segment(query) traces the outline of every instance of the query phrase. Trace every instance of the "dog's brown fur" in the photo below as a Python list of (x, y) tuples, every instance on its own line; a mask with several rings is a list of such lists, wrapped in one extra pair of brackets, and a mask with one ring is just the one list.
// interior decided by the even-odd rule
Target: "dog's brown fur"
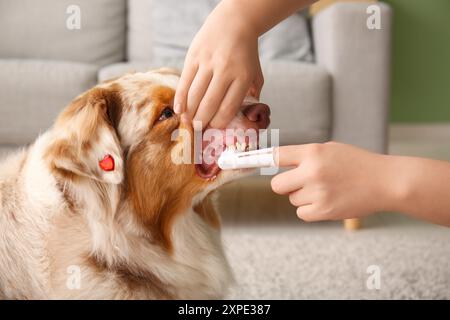
[[(5, 258), (0, 264), (0, 298), (220, 298), (230, 281), (230, 271), (221, 247), (219, 233), (219, 218), (206, 195), (226, 180), (219, 177), (211, 182), (197, 176), (194, 165), (178, 165), (171, 161), (172, 150), (181, 143), (180, 138), (172, 141), (171, 134), (175, 129), (184, 128), (192, 135), (192, 128), (183, 126), (176, 115), (160, 121), (160, 115), (165, 108), (172, 106), (175, 86), (179, 77), (172, 71), (163, 70), (129, 75), (101, 84), (78, 97), (60, 115), (52, 128), (27, 149), (9, 158), (0, 167), (0, 231), (7, 242), (0, 244), (0, 255)], [(115, 169), (111, 172), (103, 172), (97, 163), (108, 153), (115, 159)], [(74, 266), (81, 272), (81, 287), (74, 289), (67, 285), (71, 275), (68, 270)]]

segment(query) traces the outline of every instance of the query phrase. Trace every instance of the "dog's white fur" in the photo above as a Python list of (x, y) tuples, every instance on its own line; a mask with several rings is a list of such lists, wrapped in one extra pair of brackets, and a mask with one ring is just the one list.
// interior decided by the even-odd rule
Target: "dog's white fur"
[[(114, 155), (117, 170), (108, 174), (99, 170), (95, 176), (79, 179), (76, 184), (68, 181), (61, 185), (45, 158), (49, 148), (56, 140), (64, 138), (69, 132), (76, 132), (80, 124), (75, 121), (67, 124), (75, 128), (53, 128), (41, 136), (29, 147), (8, 157), (0, 166), (0, 298), (25, 299), (71, 298), (80, 299), (198, 298), (221, 298), (231, 281), (231, 272), (222, 249), (219, 231), (211, 227), (192, 209), (208, 192), (230, 178), (220, 177), (192, 200), (192, 204), (184, 213), (177, 216), (172, 233), (173, 253), (146, 237), (146, 232), (136, 220), (129, 202), (120, 200), (119, 183), (123, 181), (124, 161), (116, 142), (106, 130), (102, 131), (93, 148), (94, 152), (87, 161), (97, 164), (99, 158), (106, 153)], [(141, 139), (147, 129), (146, 116), (141, 112), (150, 112), (145, 108), (140, 111), (133, 104), (130, 111), (123, 115), (119, 126), (122, 147), (133, 149), (135, 141)], [(175, 88), (179, 76), (156, 72), (149, 72), (126, 76), (118, 81), (130, 101), (138, 101), (140, 97), (135, 85), (141, 81), (146, 81)], [(125, 280), (112, 266), (122, 265), (136, 271), (133, 275), (133, 281)], [(66, 191), (80, 204), (81, 212), (74, 212), (64, 195)], [(89, 262), (89, 257), (99, 258), (104, 264), (104, 268), (99, 268)], [(64, 159), (59, 159), (58, 166), (67, 167)], [(149, 278), (140, 271), (153, 275), (148, 284)], [(110, 199), (106, 208), (104, 196)], [(104, 191), (99, 194), (99, 183)]]

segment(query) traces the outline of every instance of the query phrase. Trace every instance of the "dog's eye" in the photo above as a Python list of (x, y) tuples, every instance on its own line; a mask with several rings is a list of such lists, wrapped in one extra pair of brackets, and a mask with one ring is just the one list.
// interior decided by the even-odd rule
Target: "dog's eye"
[(158, 121), (163, 121), (167, 119), (172, 117), (174, 114), (173, 110), (171, 108), (167, 107), (162, 111), (162, 112), (159, 118), (158, 117)]

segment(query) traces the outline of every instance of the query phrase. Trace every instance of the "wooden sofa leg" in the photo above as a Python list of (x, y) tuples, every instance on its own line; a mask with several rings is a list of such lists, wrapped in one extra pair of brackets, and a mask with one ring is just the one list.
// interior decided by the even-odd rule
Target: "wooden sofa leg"
[(344, 228), (347, 230), (356, 230), (361, 228), (361, 219), (357, 218), (355, 219), (345, 219), (344, 222)]

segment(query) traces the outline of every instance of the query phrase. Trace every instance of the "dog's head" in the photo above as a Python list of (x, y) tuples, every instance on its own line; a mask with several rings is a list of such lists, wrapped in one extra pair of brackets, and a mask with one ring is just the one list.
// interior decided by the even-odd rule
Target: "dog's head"
[[(154, 71), (126, 75), (118, 79), (101, 84), (81, 95), (61, 113), (55, 124), (53, 131), (55, 137), (47, 154), (51, 168), (57, 177), (76, 183), (87, 181), (94, 185), (117, 186), (120, 196), (118, 201), (128, 201), (135, 213), (137, 221), (154, 230), (159, 230), (161, 240), (167, 242), (169, 237), (169, 227), (175, 216), (181, 213), (207, 193), (222, 183), (239, 176), (242, 172), (221, 172), (215, 161), (225, 145), (239, 143), (240, 148), (245, 148), (244, 142), (248, 145), (255, 145), (257, 141), (251, 141), (248, 135), (242, 140), (224, 134), (219, 138), (216, 131), (205, 141), (195, 135), (192, 126), (181, 123), (179, 116), (173, 112), (173, 99), (179, 76), (176, 72), (164, 68)], [(242, 110), (230, 124), (228, 129), (254, 129), (257, 137), (257, 130), (266, 128), (269, 123), (269, 110), (267, 106), (257, 103), (247, 103)], [(206, 156), (196, 160), (194, 146), (203, 147), (210, 159), (206, 160)], [(225, 129), (218, 132), (225, 133)]]

